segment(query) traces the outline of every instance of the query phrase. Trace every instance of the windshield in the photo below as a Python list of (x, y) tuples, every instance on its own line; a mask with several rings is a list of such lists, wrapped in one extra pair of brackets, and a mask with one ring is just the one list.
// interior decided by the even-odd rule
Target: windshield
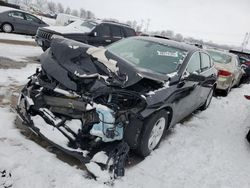
[(71, 28), (78, 29), (85, 32), (89, 32), (93, 30), (92, 29), (97, 25), (97, 23), (89, 21), (84, 21), (78, 20), (72, 23), (65, 27)]
[(146, 69), (160, 73), (167, 74), (175, 72), (180, 64), (181, 64), (186, 56), (187, 52), (183, 50), (170, 46), (151, 41), (149, 41), (133, 38), (129, 38), (120, 41), (111, 45), (107, 47), (107, 50), (124, 59), (133, 65), (140, 68)]
[(212, 57), (213, 61), (224, 64), (227, 64), (231, 62), (231, 56), (226, 54), (215, 51), (213, 51), (207, 50), (207, 51), (210, 55)]

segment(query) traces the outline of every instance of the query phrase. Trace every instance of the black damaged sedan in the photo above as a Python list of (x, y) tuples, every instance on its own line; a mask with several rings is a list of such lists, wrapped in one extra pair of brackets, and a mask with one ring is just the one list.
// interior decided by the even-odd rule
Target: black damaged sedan
[[(25, 125), (57, 147), (81, 160), (91, 171), (93, 163), (102, 163), (117, 176), (122, 176), (124, 172), (124, 164), (129, 148), (145, 157), (158, 146), (165, 131), (197, 109), (205, 110), (210, 104), (216, 84), (217, 73), (210, 57), (205, 51), (194, 46), (169, 40), (152, 37), (135, 37), (124, 39), (105, 48), (98, 48), (60, 37), (54, 36), (50, 47), (41, 57), (41, 68), (36, 71), (22, 91), (17, 107), (17, 112)], [(106, 156), (104, 161), (96, 160), (101, 154)]]

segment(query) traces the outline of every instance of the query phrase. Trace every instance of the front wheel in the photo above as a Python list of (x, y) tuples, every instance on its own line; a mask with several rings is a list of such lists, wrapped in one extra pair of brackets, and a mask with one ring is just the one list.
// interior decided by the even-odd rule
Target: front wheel
[(2, 31), (6, 33), (11, 33), (13, 30), (13, 26), (12, 25), (8, 23), (4, 23), (2, 26)]
[(148, 156), (160, 143), (168, 124), (168, 115), (166, 111), (164, 110), (162, 110), (158, 112), (153, 114), (148, 118), (144, 121), (144, 128), (142, 132), (142, 134), (140, 138), (139, 145), (137, 151), (138, 154), (144, 157)]
[(232, 81), (232, 82), (229, 86), (224, 92), (224, 95), (227, 96), (228, 96), (228, 95), (232, 88), (234, 81)]
[(250, 144), (250, 129), (248, 133), (246, 136), (246, 138)]
[(207, 109), (209, 106), (211, 102), (212, 98), (214, 94), (214, 89), (213, 87), (210, 91), (205, 103), (200, 107), (200, 111), (201, 109), (202, 111)]

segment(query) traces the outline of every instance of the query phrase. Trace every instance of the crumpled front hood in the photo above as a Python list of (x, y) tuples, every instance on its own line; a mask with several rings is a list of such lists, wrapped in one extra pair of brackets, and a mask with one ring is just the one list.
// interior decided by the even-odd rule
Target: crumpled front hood
[[(108, 85), (114, 85), (119, 87), (124, 88), (128, 87), (138, 82), (143, 79), (148, 79), (163, 83), (169, 79), (167, 76), (145, 70), (140, 70), (130, 64), (122, 59), (121, 59), (104, 48), (98, 48), (85, 44), (61, 37), (57, 37), (52, 40), (50, 52), (45, 53), (41, 58), (42, 68), (51, 76), (70, 89), (76, 90), (77, 86), (72, 80), (69, 76), (69, 74), (79, 78), (84, 78), (95, 77), (101, 80)], [(52, 55), (53, 63), (49, 59)]]

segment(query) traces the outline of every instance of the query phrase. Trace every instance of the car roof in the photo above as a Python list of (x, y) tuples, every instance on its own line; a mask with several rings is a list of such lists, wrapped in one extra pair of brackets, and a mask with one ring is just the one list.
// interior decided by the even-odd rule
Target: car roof
[(92, 21), (98, 24), (104, 23), (107, 24), (115, 25), (130, 28), (128, 29), (133, 29), (130, 25), (123, 23), (122, 23), (115, 21), (109, 20), (95, 19), (88, 19), (85, 21)]
[(0, 13), (12, 10), (19, 10), (17, 9), (16, 9), (4, 6), (0, 6)]
[(0, 7), (0, 13), (6, 12), (9, 11), (18, 11), (24, 13), (31, 14), (27, 12), (22, 10), (9, 7), (1, 6)]
[(158, 43), (165, 45), (167, 45), (180, 49), (190, 52), (199, 51), (204, 51), (204, 50), (197, 47), (193, 45), (187, 44), (183, 42), (178, 42), (176, 41), (163, 38), (147, 36), (136, 36), (138, 37), (134, 37), (142, 40), (150, 41)]
[(16, 11), (20, 12), (34, 16), (39, 19), (41, 18), (38, 18), (38, 16), (28, 12), (22, 10), (9, 7), (0, 6), (0, 13), (4, 13), (10, 11)]
[(232, 57), (236, 57), (238, 56), (234, 54), (226, 51), (219, 50), (213, 49), (209, 49), (209, 48), (205, 50), (209, 51), (218, 52), (219, 53), (231, 56)]

